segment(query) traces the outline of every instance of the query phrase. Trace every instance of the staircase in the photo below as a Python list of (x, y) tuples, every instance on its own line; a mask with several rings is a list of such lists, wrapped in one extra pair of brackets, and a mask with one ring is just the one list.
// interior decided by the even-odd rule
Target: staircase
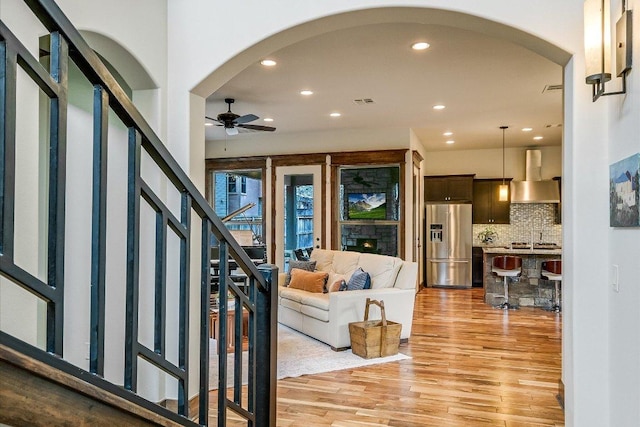
[[(277, 267), (270, 265), (255, 266), (129, 99), (105, 65), (52, 0), (27, 0), (23, 1), (49, 34), (40, 37), (37, 58), (28, 47), (34, 40), (19, 40), (14, 30), (0, 21), (0, 297), (4, 297), (0, 314), (0, 423), (11, 425), (208, 425), (210, 417), (225, 427), (230, 410), (250, 426), (275, 426), (275, 392)], [(93, 136), (79, 145), (90, 154), (91, 174), (85, 178), (91, 190), (80, 198), (68, 199), (67, 191), (78, 184), (67, 177), (71, 169), (68, 140), (70, 107), (69, 75), (77, 69), (91, 86), (93, 105), (87, 119)], [(209, 411), (209, 332), (211, 269), (210, 241), (219, 241), (219, 298), (218, 381), (217, 407)], [(20, 116), (24, 79), (41, 93), (35, 99), (40, 163), (36, 172), (41, 180), (25, 190), (24, 133), (26, 128)], [(235, 346), (232, 367), (227, 365), (227, 333), (234, 334), (237, 342), (248, 335), (248, 385), (242, 386), (242, 346)], [(84, 200), (90, 208), (90, 229), (84, 242), (71, 215)], [(36, 193), (41, 215), (35, 217), (36, 226), (27, 222), (20, 207), (25, 194)], [(33, 313), (13, 312), (8, 296), (22, 293), (35, 300)], [(24, 243), (35, 234), (41, 238), (35, 267), (24, 261)], [(64, 273), (69, 264), (87, 266), (87, 283), (71, 280)], [(247, 275), (248, 291), (239, 288), (230, 278), (230, 261)], [(106, 188), (120, 169), (124, 186), (119, 200)], [(108, 219), (113, 206), (126, 210), (125, 222), (119, 227)], [(124, 164), (108, 167), (109, 150), (123, 152)], [(110, 139), (109, 129), (123, 127), (124, 141)], [(88, 249), (70, 261), (67, 254), (79, 243)], [(234, 330), (227, 330), (227, 313), (231, 307), (235, 313)], [(121, 238), (123, 251), (114, 251), (109, 243)], [(33, 329), (37, 338), (26, 338), (18, 332)], [(227, 388), (227, 378), (232, 368), (236, 380)], [(115, 280), (119, 271), (114, 265), (121, 265), (122, 280)], [(88, 294), (86, 301), (78, 296), (78, 289)], [(243, 311), (249, 315), (243, 331)], [(87, 350), (76, 345), (86, 339)], [(76, 357), (86, 351), (86, 361)], [(89, 307), (83, 315), (79, 307)]]

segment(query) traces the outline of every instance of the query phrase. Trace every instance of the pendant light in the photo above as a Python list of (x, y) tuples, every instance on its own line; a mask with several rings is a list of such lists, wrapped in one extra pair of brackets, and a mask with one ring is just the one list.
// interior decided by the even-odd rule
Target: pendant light
[(508, 129), (508, 126), (500, 126), (500, 129), (502, 129), (502, 183), (499, 187), (499, 201), (508, 201), (509, 189), (505, 182), (505, 130)]

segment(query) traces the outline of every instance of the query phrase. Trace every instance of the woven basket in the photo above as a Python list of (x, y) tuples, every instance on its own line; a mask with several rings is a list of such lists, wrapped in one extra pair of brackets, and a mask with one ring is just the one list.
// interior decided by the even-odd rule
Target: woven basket
[[(364, 319), (362, 322), (355, 322), (349, 323), (349, 328), (352, 351), (355, 354), (366, 359), (389, 356), (397, 354), (399, 346), (402, 324), (386, 320), (384, 302), (367, 298)], [(368, 320), (369, 314), (369, 306), (372, 304), (379, 305), (381, 312), (381, 320)]]

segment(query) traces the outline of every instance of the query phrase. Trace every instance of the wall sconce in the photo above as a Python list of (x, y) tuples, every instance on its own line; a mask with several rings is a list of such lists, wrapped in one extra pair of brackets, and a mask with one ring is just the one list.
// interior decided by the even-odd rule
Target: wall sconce
[(593, 103), (601, 96), (620, 94), (626, 94), (626, 77), (632, 66), (632, 11), (626, 9), (626, 1), (622, 0), (622, 15), (616, 24), (616, 38), (615, 42), (616, 60), (616, 77), (622, 77), (622, 90), (614, 92), (605, 92), (605, 83), (611, 80), (611, 70), (610, 63), (611, 55), (610, 4), (609, 0), (586, 0), (584, 4), (585, 38), (586, 83), (592, 86), (592, 97)]
[(499, 187), (499, 201), (509, 201), (509, 186), (505, 182), (505, 130), (508, 129), (508, 126), (500, 126), (500, 129), (502, 129), (502, 183)]

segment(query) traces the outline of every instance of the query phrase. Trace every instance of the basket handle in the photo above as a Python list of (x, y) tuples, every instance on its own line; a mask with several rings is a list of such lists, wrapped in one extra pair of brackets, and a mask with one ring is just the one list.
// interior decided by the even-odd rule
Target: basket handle
[(366, 305), (365, 310), (364, 321), (368, 321), (369, 315), (369, 306), (372, 304), (379, 306), (381, 311), (382, 324), (383, 328), (386, 328), (387, 324), (386, 316), (385, 312), (384, 301), (382, 301), (374, 300), (368, 297), (366, 300)]

